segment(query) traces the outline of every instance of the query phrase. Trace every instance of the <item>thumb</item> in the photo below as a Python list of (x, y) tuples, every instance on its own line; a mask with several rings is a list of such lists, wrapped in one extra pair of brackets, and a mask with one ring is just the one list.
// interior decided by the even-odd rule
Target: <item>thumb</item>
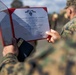
[(46, 34), (51, 36), (55, 35), (51, 32), (46, 31)]

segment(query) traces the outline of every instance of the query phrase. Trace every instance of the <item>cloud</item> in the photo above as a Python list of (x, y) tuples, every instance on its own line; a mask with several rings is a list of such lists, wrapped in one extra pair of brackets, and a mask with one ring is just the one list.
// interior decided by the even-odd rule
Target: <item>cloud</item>
[(66, 1), (67, 0), (23, 0), (24, 4), (24, 5), (35, 6), (35, 7), (38, 6), (43, 6), (47, 7), (49, 13), (56, 12), (58, 12), (65, 7)]

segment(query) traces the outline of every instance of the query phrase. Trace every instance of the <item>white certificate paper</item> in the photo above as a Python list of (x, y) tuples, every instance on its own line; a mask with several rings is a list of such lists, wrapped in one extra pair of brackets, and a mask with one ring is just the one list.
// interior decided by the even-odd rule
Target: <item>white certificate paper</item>
[(12, 18), (14, 30), (15, 37), (18, 38), (22, 38), (27, 41), (34, 40), (42, 39), (47, 37), (48, 36), (44, 33), (47, 31), (49, 31), (50, 28), (49, 27), (48, 16), (47, 11), (43, 8), (39, 7), (41, 8), (23, 8), (14, 10), (14, 12), (12, 14)]

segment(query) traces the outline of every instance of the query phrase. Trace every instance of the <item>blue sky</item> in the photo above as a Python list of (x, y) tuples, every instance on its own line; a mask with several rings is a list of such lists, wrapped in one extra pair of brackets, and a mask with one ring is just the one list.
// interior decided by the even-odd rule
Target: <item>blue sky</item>
[[(66, 4), (66, 0), (22, 0), (22, 1), (24, 5), (25, 7), (25, 5), (34, 6), (36, 7), (43, 6), (47, 7), (49, 13), (56, 12), (60, 12), (60, 10), (64, 8)], [(1, 0), (6, 6), (10, 8), (10, 5), (13, 0)]]

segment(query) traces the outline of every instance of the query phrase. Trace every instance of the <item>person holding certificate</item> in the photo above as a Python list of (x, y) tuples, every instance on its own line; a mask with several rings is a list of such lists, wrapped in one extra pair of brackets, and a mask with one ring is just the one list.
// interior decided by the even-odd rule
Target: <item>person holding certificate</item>
[[(13, 45), (5, 46), (3, 50), (3, 54), (4, 58), (1, 64), (0, 65), (0, 75), (28, 75), (30, 65), (29, 64), (28, 65), (26, 61), (26, 64), (19, 63), (17, 59), (18, 51), (15, 40), (14, 39)], [(52, 29), (48, 32), (45, 33), (50, 37), (46, 38), (48, 39), (46, 40), (52, 43), (53, 43), (57, 40), (61, 38), (61, 37), (70, 39), (71, 38), (73, 37), (76, 31), (76, 1), (74, 0), (67, 0), (67, 5), (66, 3), (67, 6), (65, 10), (66, 10), (66, 15), (67, 13), (68, 18), (70, 18), (70, 21), (64, 26), (62, 31), (61, 34), (61, 35), (56, 31)], [(74, 60), (76, 59), (72, 59), (73, 61), (72, 62), (76, 61)], [(67, 74), (65, 75), (71, 75), (69, 74), (65, 73)], [(28, 68), (25, 67), (28, 66)]]

